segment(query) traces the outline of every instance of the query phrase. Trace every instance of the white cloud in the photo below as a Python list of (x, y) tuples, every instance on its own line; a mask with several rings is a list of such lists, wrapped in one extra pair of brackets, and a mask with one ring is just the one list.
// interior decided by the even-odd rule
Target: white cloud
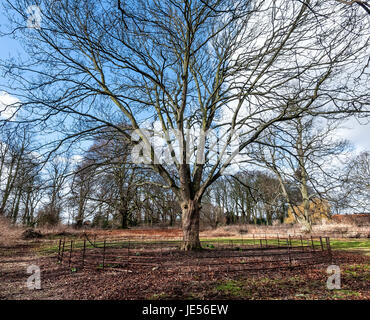
[(340, 129), (337, 130), (337, 136), (348, 140), (353, 143), (355, 148), (356, 152), (362, 152), (360, 151), (370, 150), (370, 124), (365, 120), (360, 121), (355, 118), (350, 118), (342, 125)]
[(4, 119), (8, 119), (12, 117), (14, 117), (20, 102), (18, 99), (3, 91), (1, 92), (0, 90), (0, 118)]

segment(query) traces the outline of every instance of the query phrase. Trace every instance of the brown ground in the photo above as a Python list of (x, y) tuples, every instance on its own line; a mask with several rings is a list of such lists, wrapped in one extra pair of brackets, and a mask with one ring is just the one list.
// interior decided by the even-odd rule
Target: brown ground
[[(38, 250), (44, 240), (30, 241), (18, 241), (6, 246), (3, 244), (0, 249), (0, 299), (366, 299), (370, 299), (370, 273), (369, 266), (370, 258), (359, 254), (339, 252), (334, 253), (334, 263), (340, 266), (342, 274), (342, 289), (331, 291), (326, 288), (327, 275), (326, 270), (327, 265), (313, 266), (303, 270), (296, 269), (292, 271), (268, 272), (262, 272), (252, 275), (245, 274), (221, 273), (213, 275), (199, 276), (187, 273), (179, 274), (173, 273), (169, 274), (160, 270), (137, 265), (126, 268), (108, 269), (90, 268), (82, 270), (74, 270), (66, 264), (57, 264), (55, 257), (40, 255)], [(41, 267), (42, 290), (27, 290), (26, 281), (29, 276), (26, 272), (27, 267), (33, 264)], [(135, 230), (136, 234), (140, 234), (141, 230)], [(113, 230), (110, 235), (114, 234)]]
[(143, 237), (146, 238), (150, 237), (161, 238), (178, 238), (182, 236), (182, 232), (181, 229), (167, 229), (133, 229), (121, 230), (123, 229), (117, 230), (96, 230), (90, 231), (90, 233), (95, 235), (102, 236), (109, 238), (118, 237), (122, 238), (123, 237), (131, 237), (129, 238), (135, 237), (139, 238)]

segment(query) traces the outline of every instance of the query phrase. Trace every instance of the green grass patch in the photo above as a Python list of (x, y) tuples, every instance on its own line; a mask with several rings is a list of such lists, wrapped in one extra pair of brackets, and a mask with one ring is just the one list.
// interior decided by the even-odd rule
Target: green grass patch
[(355, 240), (350, 239), (346, 240), (330, 240), (332, 250), (339, 250), (356, 251), (360, 251), (366, 254), (370, 253), (370, 240), (366, 239), (362, 240)]
[(150, 296), (148, 300), (159, 300), (163, 299), (170, 298), (170, 296), (164, 292), (162, 292), (158, 294), (152, 294), (154, 295)]
[(243, 291), (237, 281), (235, 281), (229, 280), (231, 281), (227, 281), (221, 284), (216, 287), (216, 290), (220, 291), (228, 295), (235, 296), (241, 296), (243, 295)]
[(347, 266), (343, 271), (344, 276), (349, 279), (355, 280), (359, 280), (362, 279), (365, 281), (369, 281), (370, 283), (370, 265), (364, 264), (352, 264), (354, 265)]
[(348, 290), (333, 290), (332, 296), (330, 296), (334, 299), (347, 299), (350, 297), (360, 297), (361, 295), (362, 294), (356, 291)]

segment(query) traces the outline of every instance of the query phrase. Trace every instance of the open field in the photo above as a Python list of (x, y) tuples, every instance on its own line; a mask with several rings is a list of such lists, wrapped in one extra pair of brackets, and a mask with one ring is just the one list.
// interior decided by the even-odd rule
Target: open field
[[(231, 272), (232, 269), (220, 268), (199, 273), (193, 267), (205, 270), (214, 259), (212, 254), (218, 250), (218, 246), (231, 245), (222, 256), (216, 257), (218, 261), (217, 265), (224, 265), (237, 257), (239, 253), (244, 254), (243, 248), (259, 247), (260, 243), (256, 239), (244, 237), (240, 238), (212, 237), (202, 238), (207, 242), (205, 254), (212, 255), (203, 260), (198, 256), (185, 255), (177, 256), (170, 254), (166, 269), (134, 262), (146, 257), (145, 251), (132, 251), (131, 265), (125, 266), (117, 266), (110, 262), (108, 249), (104, 269), (98, 264), (83, 269), (78, 266), (68, 264), (68, 254), (67, 245), (63, 263), (57, 262), (59, 236), (49, 234), (48, 238), (35, 240), (23, 240), (15, 238), (6, 245), (2, 242), (0, 254), (0, 299), (7, 299), (295, 299), (370, 299), (370, 241), (366, 239), (357, 240), (351, 239), (339, 239), (331, 240), (332, 256), (332, 263), (341, 267), (341, 290), (328, 290), (326, 286), (327, 276), (326, 269), (331, 262), (325, 261), (319, 264), (300, 268), (278, 268), (274, 270), (259, 270), (252, 272)], [(134, 242), (148, 244), (156, 242), (152, 239), (165, 238), (175, 243), (179, 236), (179, 230), (130, 230), (126, 231), (97, 231), (94, 245), (98, 247), (102, 245), (104, 237), (122, 238), (117, 247), (130, 243), (132, 250)], [(26, 270), (29, 265), (38, 265), (41, 270), (42, 290), (29, 290), (26, 286), (28, 275)], [(182, 272), (168, 272), (167, 266), (180, 261), (189, 268), (182, 268)], [(73, 245), (76, 251), (84, 241), (80, 234), (73, 234)], [(262, 243), (272, 247), (277, 245), (276, 239), (267, 239)], [(158, 260), (167, 255), (158, 253), (166, 247), (162, 245), (154, 255)], [(292, 246), (300, 247), (300, 239), (293, 239)], [(244, 266), (250, 262), (239, 260), (238, 265)], [(314, 244), (315, 248), (320, 248), (320, 243), (316, 238)], [(90, 250), (98, 250), (88, 243), (86, 247)], [(161, 266), (166, 266), (164, 257)], [(115, 256), (115, 250), (110, 253)], [(198, 261), (205, 261), (203, 265)], [(283, 239), (277, 240), (282, 243)]]

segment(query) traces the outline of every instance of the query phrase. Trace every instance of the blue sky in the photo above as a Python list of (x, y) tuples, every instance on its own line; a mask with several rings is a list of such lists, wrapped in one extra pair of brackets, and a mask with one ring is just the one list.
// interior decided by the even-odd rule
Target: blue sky
[[(22, 54), (24, 54), (22, 47), (17, 40), (12, 39), (10, 36), (0, 36), (0, 60), (10, 58), (15, 55)], [(3, 5), (4, 4), (0, 3), (0, 34), (8, 30), (8, 23), (9, 23), (4, 11)], [(2, 85), (3, 78), (1, 76), (0, 81), (0, 86)], [(1, 90), (2, 92), (1, 87), (0, 87), (0, 92)]]
[[(22, 50), (20, 49), (22, 49), (19, 43), (9, 37), (1, 37), (0, 40), (0, 57), (1, 59), (9, 57), (14, 51), (21, 52)], [(2, 32), (7, 29), (8, 21), (4, 11), (3, 5), (1, 2), (0, 7), (0, 29)]]
[[(357, 152), (366, 150), (370, 150), (370, 124), (366, 124), (363, 120), (361, 125), (356, 119), (351, 118), (343, 124), (342, 129), (338, 130), (337, 135), (341, 137), (350, 140), (354, 145)], [(0, 58), (1, 60), (9, 58), (15, 55), (21, 55), (21, 56), (25, 54), (19, 42), (15, 40), (8, 36), (4, 37), (0, 37)], [(3, 5), (0, 5), (0, 31), (6, 30), (7, 28), (8, 21), (4, 13)], [(2, 88), (5, 79), (0, 78), (0, 92), (4, 91)]]

